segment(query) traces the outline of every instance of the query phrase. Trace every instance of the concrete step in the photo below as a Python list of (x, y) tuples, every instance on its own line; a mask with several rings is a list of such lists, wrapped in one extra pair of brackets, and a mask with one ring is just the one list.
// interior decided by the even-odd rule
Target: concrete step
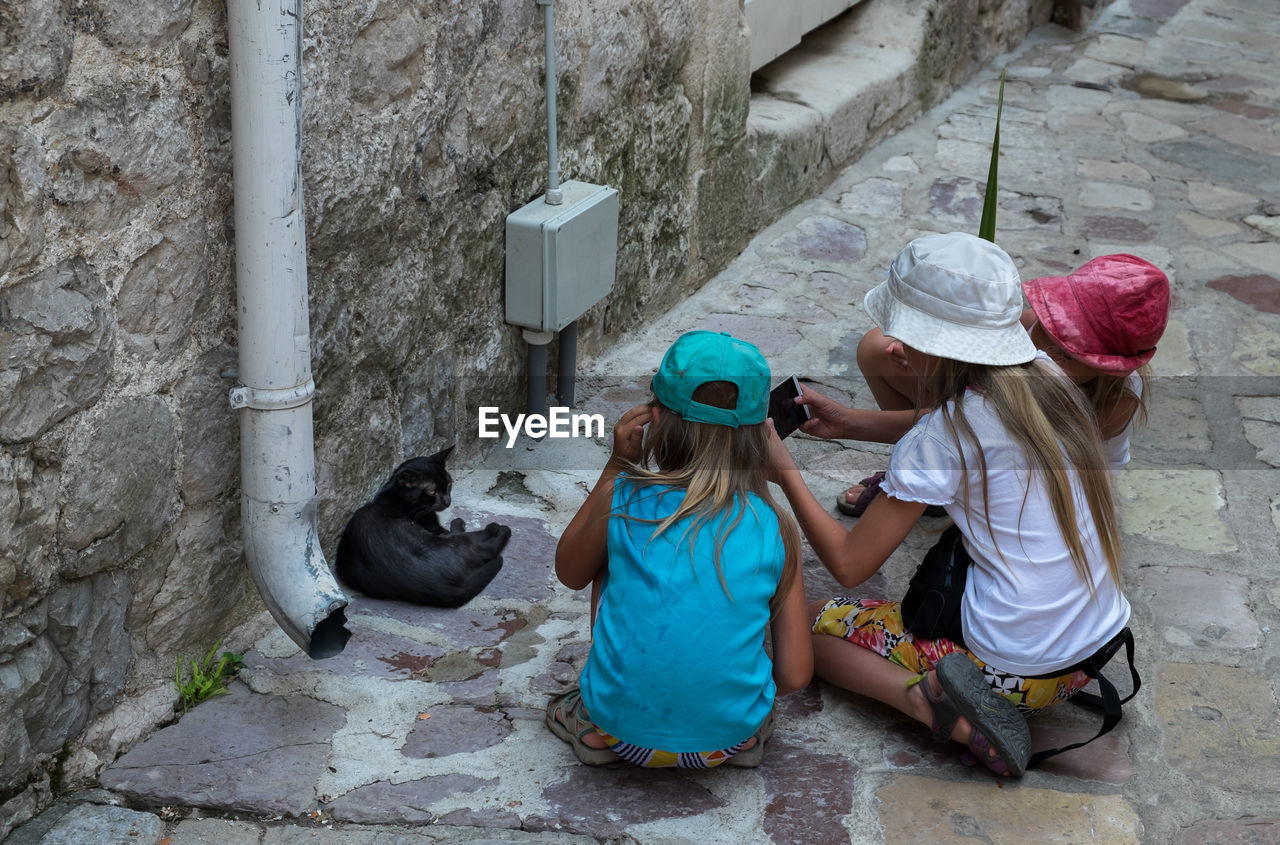
[(702, 242), (702, 260), (715, 266), (738, 252), (749, 238), (792, 206), (819, 192), (840, 168), (852, 162), (884, 138), (900, 130), (990, 64), (995, 57), (1018, 46), (1032, 28), (1056, 19), (1084, 27), (1107, 2), (1101, 0), (1087, 10), (1074, 0), (1011, 0), (996, 5), (946, 0), (865, 0), (804, 37), (798, 46), (754, 73), (745, 137), (699, 178), (699, 230), (715, 234)]

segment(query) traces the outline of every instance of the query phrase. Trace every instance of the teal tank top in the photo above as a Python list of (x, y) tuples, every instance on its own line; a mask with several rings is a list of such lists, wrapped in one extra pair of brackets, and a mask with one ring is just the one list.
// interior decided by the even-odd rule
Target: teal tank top
[(750, 737), (771, 711), (775, 693), (771, 661), (763, 646), (770, 615), (769, 601), (776, 592), (786, 558), (776, 516), (754, 493), (728, 511), (726, 525), (740, 515), (738, 523), (725, 535), (719, 558), (724, 584), (717, 573), (714, 558), (722, 514), (702, 526), (697, 535), (686, 535), (691, 519), (681, 520), (654, 539), (655, 524), (674, 512), (685, 496), (684, 489), (658, 485), (637, 485), (622, 475), (616, 480), (609, 523), (607, 572), (593, 633), (592, 647), (580, 679), (583, 699), (593, 723), (626, 743), (673, 752), (711, 751), (730, 747)]

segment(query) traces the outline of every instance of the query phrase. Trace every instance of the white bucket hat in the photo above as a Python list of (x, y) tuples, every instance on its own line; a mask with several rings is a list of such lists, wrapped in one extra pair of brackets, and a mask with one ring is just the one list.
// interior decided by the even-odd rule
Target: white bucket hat
[(887, 280), (870, 291), (864, 299), (864, 309), (884, 333), (926, 354), (977, 364), (1002, 366), (1026, 363), (1036, 356), (1036, 348), (1019, 322), (1024, 303), (1019, 275), (1010, 256), (990, 241), (963, 233), (925, 235), (910, 242), (892, 263)]

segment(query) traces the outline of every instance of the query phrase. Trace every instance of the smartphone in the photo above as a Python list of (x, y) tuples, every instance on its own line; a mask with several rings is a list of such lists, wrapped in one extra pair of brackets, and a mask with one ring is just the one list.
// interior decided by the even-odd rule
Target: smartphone
[(785, 438), (811, 417), (810, 409), (806, 405), (797, 404), (794, 399), (802, 393), (797, 376), (792, 375), (771, 391), (768, 416), (773, 419), (775, 428), (780, 438)]

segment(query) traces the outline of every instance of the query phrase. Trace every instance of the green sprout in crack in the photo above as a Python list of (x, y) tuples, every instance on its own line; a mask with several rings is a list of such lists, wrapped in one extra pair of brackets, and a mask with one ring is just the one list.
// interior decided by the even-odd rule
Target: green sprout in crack
[[(190, 660), (189, 672), (184, 671), (184, 660), (179, 658), (175, 675), (175, 685), (180, 697), (183, 710), (187, 711), (210, 698), (228, 693), (227, 685), (235, 676), (243, 664), (242, 656), (225, 650), (219, 659), (215, 656), (221, 643), (220, 639), (210, 651), (201, 658)], [(189, 675), (185, 681), (183, 675)]]

